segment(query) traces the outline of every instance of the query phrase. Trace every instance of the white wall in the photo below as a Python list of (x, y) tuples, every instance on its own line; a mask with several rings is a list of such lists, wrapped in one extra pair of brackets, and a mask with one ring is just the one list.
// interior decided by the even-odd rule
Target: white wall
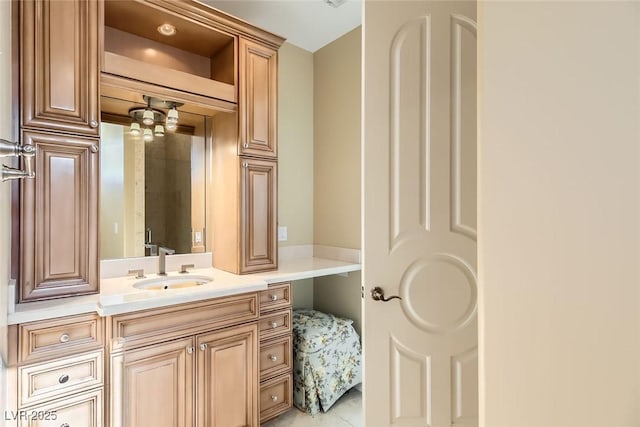
[[(7, 347), (7, 332), (8, 282), (10, 274), (10, 208), (11, 204), (10, 195), (11, 184), (0, 182), (0, 409), (6, 408), (7, 404), (4, 400), (7, 395), (6, 372), (3, 366), (6, 361)], [(10, 141), (14, 141), (12, 117), (11, 59), (11, 2), (5, 1), (0, 1), (0, 138)], [(9, 164), (10, 160), (0, 157), (0, 164)], [(4, 413), (0, 410), (0, 416), (4, 417)]]
[(636, 427), (640, 425), (640, 160), (640, 2), (482, 2), (479, 7), (479, 107), (480, 111), (479, 192), (479, 267), (480, 281), (481, 427)]

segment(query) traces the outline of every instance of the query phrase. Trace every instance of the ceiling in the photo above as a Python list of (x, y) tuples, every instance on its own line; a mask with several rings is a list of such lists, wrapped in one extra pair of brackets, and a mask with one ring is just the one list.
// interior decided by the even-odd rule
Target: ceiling
[(200, 0), (214, 7), (286, 38), (288, 42), (309, 51), (314, 52), (360, 25), (362, 20), (361, 13), (362, 4), (360, 0), (348, 0), (337, 8), (332, 7), (323, 0)]

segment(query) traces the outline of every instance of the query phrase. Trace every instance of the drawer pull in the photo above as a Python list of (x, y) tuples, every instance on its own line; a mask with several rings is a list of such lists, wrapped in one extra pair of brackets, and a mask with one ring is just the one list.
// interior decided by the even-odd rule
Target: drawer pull
[(65, 333), (60, 336), (59, 340), (61, 343), (65, 343), (69, 341), (70, 339), (70, 335), (66, 333)]
[(276, 329), (278, 326), (277, 321), (276, 323), (275, 321), (271, 323), (271, 325), (272, 329)]
[(270, 297), (271, 301), (276, 301), (278, 300), (278, 296), (275, 294), (271, 294)]
[(270, 355), (269, 356), (269, 360), (273, 361), (271, 362), (276, 362), (277, 360), (277, 356), (273, 354), (272, 354)]
[(65, 374), (64, 374), (60, 376), (58, 380), (60, 384), (65, 384), (69, 379), (69, 375)]
[(271, 399), (273, 402), (277, 402), (278, 398), (277, 395), (271, 395)]

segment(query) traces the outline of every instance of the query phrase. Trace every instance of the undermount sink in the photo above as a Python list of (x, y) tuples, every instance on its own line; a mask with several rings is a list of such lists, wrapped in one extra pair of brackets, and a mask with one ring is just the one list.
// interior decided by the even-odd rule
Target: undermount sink
[(133, 287), (143, 290), (166, 290), (186, 288), (200, 286), (212, 282), (213, 278), (207, 276), (195, 275), (183, 275), (179, 276), (160, 277), (149, 279), (139, 281), (133, 284)]

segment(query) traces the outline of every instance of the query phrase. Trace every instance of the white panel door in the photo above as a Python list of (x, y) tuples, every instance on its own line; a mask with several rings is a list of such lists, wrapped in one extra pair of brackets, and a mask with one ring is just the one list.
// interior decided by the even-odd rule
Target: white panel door
[[(384, 1), (364, 1), (363, 175), (364, 213), (363, 221), (364, 347), (364, 406), (366, 426), (478, 426), (478, 410), (476, 187), (476, 2)], [(398, 295), (401, 299), (373, 300), (373, 287), (380, 287), (386, 298)]]

